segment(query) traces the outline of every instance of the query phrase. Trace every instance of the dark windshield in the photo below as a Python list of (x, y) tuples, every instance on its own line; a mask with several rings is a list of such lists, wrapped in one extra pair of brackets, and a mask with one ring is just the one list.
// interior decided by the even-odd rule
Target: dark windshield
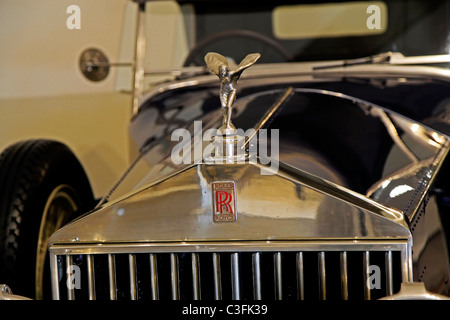
[[(228, 1), (197, 1), (181, 2), (183, 10), (195, 16), (195, 23), (189, 27), (192, 32), (190, 39), (196, 41), (191, 43), (188, 64), (201, 65), (203, 56), (209, 51), (214, 51), (233, 58), (238, 62), (249, 52), (262, 52), (261, 63), (278, 62), (289, 60), (301, 61), (316, 60), (346, 59), (372, 55), (388, 51), (400, 52), (407, 56), (449, 53), (450, 9), (450, 1), (425, 1), (413, 0), (401, 1), (338, 1), (327, 3), (315, 1), (305, 1), (295, 4), (291, 1), (260, 1), (256, 2)], [(359, 21), (360, 26), (346, 24), (346, 20)], [(314, 15), (313, 21), (307, 21), (306, 15)]]

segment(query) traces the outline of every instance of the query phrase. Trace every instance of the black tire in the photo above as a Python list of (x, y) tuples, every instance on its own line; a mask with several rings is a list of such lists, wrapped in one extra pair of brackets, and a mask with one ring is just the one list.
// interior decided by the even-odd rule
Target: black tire
[(29, 140), (14, 144), (3, 151), (0, 157), (0, 282), (8, 285), (12, 290), (16, 294), (38, 299), (51, 298), (50, 293), (47, 242), (49, 236), (64, 224), (92, 208), (94, 204), (93, 194), (87, 177), (80, 163), (68, 147), (59, 142), (46, 140)]

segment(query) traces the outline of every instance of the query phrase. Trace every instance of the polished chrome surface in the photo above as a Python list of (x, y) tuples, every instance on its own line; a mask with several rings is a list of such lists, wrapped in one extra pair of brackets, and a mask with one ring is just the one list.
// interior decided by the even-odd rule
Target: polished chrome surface
[[(394, 171), (386, 169), (385, 177), (364, 196), (331, 182), (280, 162), (280, 170), (271, 177), (262, 177), (255, 167), (264, 168), (258, 164), (228, 166), (217, 166), (204, 164), (176, 166), (171, 165), (169, 158), (171, 145), (167, 138), (148, 150), (143, 156), (153, 164), (166, 163), (162, 168), (156, 165), (152, 169), (170, 172), (163, 176), (155, 174), (142, 178), (141, 186), (123, 198), (105, 204), (94, 213), (60, 230), (52, 237), (51, 241), (64, 242), (82, 234), (80, 241), (125, 241), (141, 241), (215, 239), (213, 235), (223, 235), (223, 239), (227, 239), (231, 233), (236, 239), (263, 239), (264, 228), (260, 230), (224, 227), (220, 229), (209, 225), (211, 220), (205, 214), (212, 207), (210, 185), (214, 180), (236, 179), (237, 189), (238, 206), (244, 220), (262, 223), (268, 227), (275, 220), (283, 231), (276, 235), (273, 228), (265, 236), (274, 239), (280, 238), (339, 237), (361, 237), (360, 224), (356, 223), (349, 212), (365, 215), (367, 210), (404, 226), (404, 231), (392, 231), (391, 235), (407, 237), (407, 227), (403, 214), (411, 218), (428, 190), (448, 151), (449, 144), (446, 138), (394, 114), (389, 114), (392, 123), (401, 128), (405, 135), (401, 140), (415, 146), (411, 150), (421, 146), (422, 150), (414, 155), (420, 162), (406, 163)], [(309, 93), (329, 95), (352, 100), (356, 106), (371, 113), (379, 107), (366, 102), (323, 90), (295, 89), (295, 93)], [(324, 221), (318, 219), (322, 210), (331, 212), (340, 212), (338, 216), (334, 214)], [(336, 233), (335, 227), (344, 221), (349, 224), (344, 233)], [(370, 223), (370, 229), (383, 235), (386, 230)], [(407, 192), (397, 192), (397, 187), (407, 186)], [(300, 222), (294, 233), (289, 233), (296, 221)], [(283, 209), (281, 214), (274, 216), (267, 213), (280, 211), (280, 204)], [(270, 190), (260, 187), (265, 185), (278, 186)], [(377, 220), (383, 225), (390, 225), (387, 220)], [(298, 187), (305, 191), (301, 196), (297, 192)], [(182, 216), (176, 204), (182, 204)], [(355, 205), (350, 210), (346, 210), (347, 204)], [(201, 220), (202, 228), (195, 228)], [(315, 226), (316, 231), (305, 226)], [(214, 127), (214, 120), (207, 127)], [(151, 225), (148, 229), (142, 227), (147, 224)], [(299, 207), (309, 209), (299, 211)], [(272, 204), (274, 210), (268, 210)], [(72, 234), (65, 236), (66, 231)], [(275, 196), (274, 191), (281, 195)], [(253, 190), (259, 190), (257, 195)], [(260, 197), (265, 194), (270, 196)]]
[[(378, 106), (340, 93), (323, 90), (304, 88), (296, 88), (293, 92), (288, 89), (279, 90), (279, 104), (275, 103), (276, 108), (268, 108), (273, 111), (278, 109), (286, 103), (287, 98), (297, 95), (306, 95), (315, 94), (334, 97), (351, 101), (355, 108), (364, 110), (367, 114), (368, 121), (372, 118), (379, 118), (380, 113), (389, 116), (390, 122), (386, 129), (387, 133), (391, 132), (391, 136), (402, 143), (395, 146), (404, 145), (413, 152), (419, 147), (425, 151), (424, 155), (414, 152), (413, 158), (419, 157), (419, 166), (428, 167), (433, 176), (438, 171), (440, 163), (445, 156), (445, 151), (448, 147), (447, 138), (440, 134), (424, 127), (418, 123), (406, 119), (394, 113), (390, 113)], [(114, 187), (113, 191), (103, 202), (110, 200), (116, 201), (131, 191), (134, 192), (153, 182), (169, 177), (179, 171), (185, 169), (188, 165), (174, 165), (170, 159), (170, 152), (176, 144), (170, 140), (170, 136), (165, 136), (142, 154), (130, 173), (121, 178), (121, 183)], [(332, 173), (327, 172), (325, 164), (321, 166), (319, 161), (306, 158), (301, 149), (297, 147), (286, 151), (280, 150), (280, 161), (289, 163), (293, 159), (299, 160), (292, 162), (293, 166), (301, 167), (302, 161), (306, 164), (304, 169), (327, 179), (339, 181), (339, 178), (335, 178)], [(217, 111), (203, 117), (203, 129), (217, 128), (220, 123), (220, 115)], [(266, 123), (272, 119), (274, 113), (269, 111), (269, 117), (262, 113), (259, 122), (249, 123), (249, 127), (255, 128), (255, 134), (261, 123)], [(253, 100), (245, 98), (235, 103), (234, 108), (241, 112), (247, 107), (246, 103)], [(397, 167), (398, 170), (406, 170), (411, 163), (406, 163), (401, 167)], [(400, 210), (404, 210), (405, 204), (396, 204), (394, 207)], [(385, 178), (381, 180), (380, 184), (393, 173), (387, 171)], [(393, 124), (396, 128), (396, 134), (392, 135), (393, 131), (389, 131)], [(371, 196), (376, 185), (366, 194)], [(386, 159), (384, 165), (388, 167), (390, 159)], [(397, 136), (400, 129), (403, 133), (402, 137)], [(191, 133), (195, 131), (192, 126), (188, 129)], [(410, 158), (406, 156), (405, 161), (411, 162)], [(391, 206), (391, 203), (384, 203), (380, 200), (384, 205)], [(333, 141), (334, 137), (330, 135), (329, 140)], [(418, 195), (423, 196), (424, 191)], [(194, 149), (190, 154), (194, 154)]]
[(205, 57), (205, 61), (209, 69), (212, 72), (219, 77), (221, 83), (220, 90), (220, 98), (223, 115), (222, 125), (218, 130), (224, 134), (230, 134), (235, 132), (235, 128), (231, 121), (232, 110), (232, 106), (236, 98), (237, 82), (243, 71), (251, 66), (260, 58), (260, 54), (256, 53), (247, 55), (240, 63), (235, 70), (230, 70), (227, 59), (223, 56), (217, 53), (210, 52)]
[[(266, 168), (258, 165), (201, 165), (194, 165), (174, 176), (133, 195), (118, 203), (101, 208), (93, 213), (70, 224), (53, 234), (49, 244), (71, 243), (73, 238), (78, 237), (78, 243), (139, 242), (176, 241), (256, 240), (319, 239), (407, 239), (410, 235), (407, 225), (400, 212), (381, 205), (370, 199), (312, 175), (288, 166), (280, 166), (279, 173), (272, 175), (260, 175), (260, 170)], [(211, 215), (212, 201), (211, 184), (215, 181), (227, 181), (233, 178), (237, 187), (236, 194), (239, 219), (239, 223), (215, 224)]]
[(410, 220), (414, 219), (420, 205), (423, 201), (437, 175), (448, 152), (449, 145), (447, 142), (433, 157), (413, 163), (389, 174), (369, 189), (366, 195), (379, 202), (389, 206), (401, 209)]

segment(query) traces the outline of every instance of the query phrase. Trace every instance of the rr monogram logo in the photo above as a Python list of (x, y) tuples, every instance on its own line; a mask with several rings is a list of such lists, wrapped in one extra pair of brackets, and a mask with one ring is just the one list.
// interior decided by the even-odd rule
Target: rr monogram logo
[(232, 199), (232, 195), (225, 191), (217, 191), (216, 194), (216, 212), (220, 212), (220, 214), (224, 214), (223, 213), (224, 206), (226, 212), (229, 213), (233, 214), (233, 210), (230, 203)]
[(237, 218), (236, 206), (235, 183), (232, 181), (224, 181), (222, 182), (213, 182), (212, 186), (214, 205), (214, 216), (214, 222), (235, 222)]

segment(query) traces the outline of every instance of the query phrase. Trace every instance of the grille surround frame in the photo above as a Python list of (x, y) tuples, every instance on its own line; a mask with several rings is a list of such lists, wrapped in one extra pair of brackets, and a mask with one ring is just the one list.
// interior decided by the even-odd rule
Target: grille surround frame
[[(174, 284), (179, 283), (178, 268), (178, 254), (192, 254), (192, 261), (198, 258), (198, 254), (208, 254), (215, 255), (220, 258), (221, 254), (229, 254), (232, 258), (231, 272), (238, 270), (239, 266), (238, 254), (274, 254), (274, 270), (279, 269), (275, 275), (274, 286), (278, 287), (276, 277), (282, 277), (281, 264), (277, 267), (277, 261), (281, 262), (281, 256), (287, 254), (300, 253), (317, 253), (319, 266), (325, 262), (325, 257), (330, 253), (348, 253), (362, 253), (364, 257), (364, 267), (368, 266), (370, 253), (375, 252), (394, 253), (398, 254), (400, 260), (399, 265), (401, 277), (400, 282), (412, 282), (412, 264), (411, 245), (410, 241), (403, 239), (388, 240), (382, 240), (296, 241), (242, 241), (220, 242), (184, 242), (162, 243), (106, 244), (77, 244), (57, 245), (50, 247), (50, 262), (53, 299), (61, 300), (61, 290), (66, 289), (61, 285), (61, 279), (68, 274), (61, 269), (58, 259), (65, 258), (68, 266), (71, 258), (80, 255), (86, 256), (88, 272), (88, 283), (89, 300), (95, 300), (94, 260), (97, 255), (108, 255), (108, 260), (117, 255), (129, 255), (129, 278), (131, 290), (130, 295), (131, 299), (137, 299), (136, 288), (136, 255), (147, 254), (150, 261), (154, 257), (163, 254), (170, 254), (171, 268), (170, 273), (178, 280), (171, 280), (172, 301), (179, 299), (179, 288)], [(240, 292), (233, 289), (231, 300), (241, 300)], [(67, 299), (75, 299), (75, 289), (67, 289)], [(350, 276), (347, 270), (348, 263), (345, 258), (346, 272), (341, 274), (341, 287), (343, 279)], [(200, 298), (199, 289), (193, 288), (193, 300)], [(370, 291), (365, 284), (364, 293), (364, 299), (370, 299)], [(280, 288), (276, 288), (275, 299), (283, 299)], [(111, 284), (111, 272), (116, 276), (114, 262), (110, 267), (109, 280)], [(261, 299), (261, 294), (255, 291), (255, 282), (253, 282), (254, 299)], [(341, 288), (341, 299), (348, 299), (348, 292)], [(214, 286), (220, 285), (220, 276), (214, 275)], [(316, 270), (325, 277), (325, 265)], [(324, 278), (319, 277), (319, 286), (325, 289)], [(117, 287), (111, 293), (110, 300), (116, 299)], [(214, 299), (220, 301), (223, 297), (215, 291)], [(158, 293), (152, 288), (152, 299), (158, 298)], [(158, 276), (151, 276), (152, 283), (158, 283)], [(253, 270), (253, 280), (262, 276)], [(236, 287), (236, 279), (233, 275), (231, 287)], [(319, 299), (327, 299), (326, 295), (322, 290)], [(260, 264), (259, 258), (254, 258), (253, 265)], [(201, 278), (198, 270), (196, 281), (200, 282)], [(388, 268), (386, 264), (386, 271), (392, 267), (392, 259)], [(341, 269), (343, 264), (343, 259), (341, 254)], [(196, 275), (192, 274), (192, 280)], [(298, 292), (302, 291), (299, 286)], [(385, 289), (392, 294), (391, 290)], [(192, 265), (192, 270), (196, 269)], [(114, 284), (117, 279), (113, 279)]]

